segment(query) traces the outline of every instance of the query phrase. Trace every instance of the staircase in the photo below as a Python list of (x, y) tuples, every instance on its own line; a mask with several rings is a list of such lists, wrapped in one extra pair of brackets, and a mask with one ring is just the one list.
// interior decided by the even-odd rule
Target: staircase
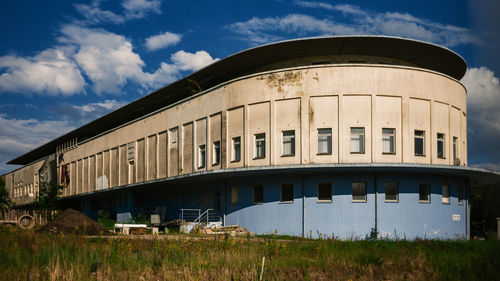
[(181, 227), (182, 232), (190, 232), (193, 228), (208, 227), (218, 227), (222, 226), (222, 218), (212, 209), (207, 209), (202, 214), (201, 209), (181, 209), (180, 213), (179, 218), (183, 223), (185, 227)]

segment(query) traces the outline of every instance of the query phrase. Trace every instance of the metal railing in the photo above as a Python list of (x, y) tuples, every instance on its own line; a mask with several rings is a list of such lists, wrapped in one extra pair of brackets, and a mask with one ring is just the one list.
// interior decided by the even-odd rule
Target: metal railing
[(208, 209), (202, 213), (200, 209), (183, 209), (179, 210), (181, 211), (179, 216), (180, 220), (184, 221), (193, 222), (197, 225), (201, 224), (202, 223), (208, 224), (211, 222), (221, 222), (222, 218), (215, 213), (213, 209)]
[(199, 209), (180, 209), (180, 212), (179, 217), (181, 221), (189, 221), (193, 222), (198, 218), (199, 218), (201, 214), (201, 210)]
[(198, 224), (205, 222), (207, 225), (210, 221), (210, 214), (209, 216), (210, 211), (213, 211), (213, 209), (208, 209), (203, 213), (196, 219), (195, 218), (195, 223)]

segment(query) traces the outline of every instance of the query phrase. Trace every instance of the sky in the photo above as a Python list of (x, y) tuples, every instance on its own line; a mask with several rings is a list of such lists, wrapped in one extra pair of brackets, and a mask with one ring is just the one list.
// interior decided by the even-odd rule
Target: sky
[(370, 0), (348, 1), (259, 1), (231, 1), (101, 0), (79, 1), (55, 0), (48, 1), (2, 0), (0, 7), (0, 175), (19, 167), (5, 163), (57, 137), (173, 82), (205, 66), (242, 50), (272, 42), (296, 38), (333, 35), (388, 35), (416, 39), (441, 45), (454, 51), (466, 60), (468, 67), (467, 73), (461, 81), (468, 89), (468, 161), (471, 165), (500, 171), (500, 58), (500, 32), (495, 28), (500, 26), (500, 2), (495, 0), (438, 0), (404, 1), (396, 0), (376, 1)]

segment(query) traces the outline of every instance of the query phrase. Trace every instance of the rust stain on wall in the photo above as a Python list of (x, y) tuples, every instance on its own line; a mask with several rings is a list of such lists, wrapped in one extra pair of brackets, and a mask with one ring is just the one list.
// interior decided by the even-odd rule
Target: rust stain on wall
[(287, 86), (298, 87), (302, 86), (303, 76), (302, 72), (300, 71), (296, 71), (298, 72), (289, 72), (279, 73), (281, 74), (274, 73), (267, 75), (266, 80), (266, 85), (270, 88), (277, 88), (278, 93), (279, 92), (283, 92), (283, 88), (282, 87), (286, 85)]
[(318, 82), (319, 82), (319, 76), (317, 71), (315, 74), (315, 76), (311, 77)]

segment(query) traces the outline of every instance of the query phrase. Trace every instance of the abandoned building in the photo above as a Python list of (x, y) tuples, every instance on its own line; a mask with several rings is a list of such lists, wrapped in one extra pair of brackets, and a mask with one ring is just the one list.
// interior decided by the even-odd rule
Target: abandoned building
[(469, 236), (469, 190), (471, 186), (485, 184), (499, 175), (483, 169), (467, 167), (467, 130), (466, 89), (459, 81), (466, 72), (466, 63), (459, 55), (443, 47), (424, 42), (395, 37), (375, 36), (344, 36), (300, 39), (274, 43), (249, 49), (221, 60), (10, 161), (24, 166), (3, 176), (15, 205), (28, 205), (36, 200), (41, 182), (56, 182), (63, 187), (60, 206), (76, 208), (94, 219), (101, 210), (109, 212), (123, 223), (142, 213), (160, 212), (163, 221), (175, 220), (193, 210), (201, 214), (208, 210), (210, 219), (220, 219), (224, 225), (240, 225), (256, 233), (274, 233), (302, 236), (332, 236), (344, 238), (363, 238), (375, 228), (380, 236), (392, 238), (464, 238)]

